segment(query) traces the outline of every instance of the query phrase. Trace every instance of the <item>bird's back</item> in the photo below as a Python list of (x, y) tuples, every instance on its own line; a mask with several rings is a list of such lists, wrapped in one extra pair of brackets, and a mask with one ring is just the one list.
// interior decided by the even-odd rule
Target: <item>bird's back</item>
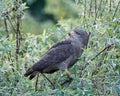
[(69, 40), (65, 40), (65, 41), (60, 42), (51, 47), (47, 52), (41, 59), (40, 61), (33, 65), (32, 69), (33, 67), (33, 71), (34, 70), (38, 71), (42, 73), (42, 72), (47, 73), (51, 73), (56, 71), (60, 68), (58, 68), (58, 64), (59, 64), (64, 61), (68, 58), (69, 58), (69, 56), (73, 55), (74, 51), (72, 44), (73, 43)]

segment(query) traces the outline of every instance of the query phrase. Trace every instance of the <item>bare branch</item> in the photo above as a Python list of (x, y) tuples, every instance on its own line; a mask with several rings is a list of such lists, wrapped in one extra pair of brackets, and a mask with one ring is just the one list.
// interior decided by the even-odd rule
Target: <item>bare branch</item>
[(9, 37), (9, 33), (8, 28), (7, 20), (8, 19), (4, 18), (5, 30), (6, 30), (7, 38)]
[(96, 58), (102, 53), (106, 50), (110, 48), (110, 46), (111, 48), (113, 44), (106, 46), (104, 49), (94, 56), (91, 60), (92, 61)]
[(113, 20), (119, 7), (120, 1), (119, 1), (114, 13), (112, 19)]

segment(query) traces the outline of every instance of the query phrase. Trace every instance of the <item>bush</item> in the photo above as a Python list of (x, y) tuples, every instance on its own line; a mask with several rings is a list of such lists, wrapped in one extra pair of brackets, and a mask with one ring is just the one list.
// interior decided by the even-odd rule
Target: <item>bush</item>
[[(11, 96), (9, 95), (16, 96), (44, 96), (48, 95), (63, 96), (84, 96), (96, 95), (109, 96), (120, 96), (120, 84), (119, 86), (120, 80), (120, 53), (119, 55), (120, 49), (120, 21), (119, 6), (120, 0), (111, 1), (113, 0), (98, 0), (100, 1), (94, 0), (71, 0), (67, 1), (63, 0), (59, 0), (58, 5), (66, 9), (64, 10), (52, 11), (52, 8), (50, 4), (55, 4), (54, 0), (51, 1), (47, 0), (48, 4), (46, 8), (45, 11), (53, 14), (57, 17), (59, 13), (58, 23), (54, 26), (50, 23), (52, 25), (47, 28), (43, 26), (40, 28), (43, 28), (43, 32), (39, 35), (35, 35), (30, 33), (22, 32), (22, 28), (26, 21), (22, 26), (22, 21), (26, 20), (22, 18), (25, 9), (27, 8), (25, 4), (20, 0), (6, 0), (0, 2), (0, 11), (1, 15), (0, 24), (1, 25), (0, 30), (0, 74), (0, 96)], [(62, 81), (66, 78), (63, 73), (64, 72), (59, 71), (55, 73), (50, 75), (46, 75), (51, 81), (55, 83), (56, 88), (53, 90), (51, 84), (43, 77), (39, 75), (38, 86), (38, 91), (34, 90), (36, 80), (29, 81), (24, 75), (26, 68), (30, 67), (33, 63), (37, 62), (42, 55), (56, 42), (64, 39), (68, 31), (77, 26), (90, 32), (91, 34), (89, 44), (80, 59), (70, 70), (71, 73), (74, 74), (74, 79), (72, 83), (68, 85), (61, 86), (60, 83)], [(60, 12), (64, 11), (60, 16)], [(31, 30), (36, 30), (35, 27)], [(63, 16), (63, 19), (59, 18)], [(44, 22), (45, 25), (48, 22)]]

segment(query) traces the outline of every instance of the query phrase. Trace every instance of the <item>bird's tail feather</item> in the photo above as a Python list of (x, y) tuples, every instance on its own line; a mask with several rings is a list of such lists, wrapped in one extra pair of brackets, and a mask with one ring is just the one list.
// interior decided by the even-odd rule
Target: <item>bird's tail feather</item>
[(38, 72), (33, 70), (32, 68), (29, 68), (24, 75), (26, 77), (28, 77), (30, 74), (29, 80), (30, 78), (30, 80), (34, 78)]
[(31, 80), (36, 76), (38, 72), (36, 71), (32, 73), (29, 78)]
[(26, 77), (33, 73), (35, 71), (31, 68), (29, 68), (24, 75)]

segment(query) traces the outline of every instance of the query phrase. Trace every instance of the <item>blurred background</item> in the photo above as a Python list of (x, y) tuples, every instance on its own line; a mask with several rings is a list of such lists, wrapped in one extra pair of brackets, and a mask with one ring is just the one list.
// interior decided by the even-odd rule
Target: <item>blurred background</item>
[[(73, 0), (66, 1), (64, 0), (56, 0), (58, 1), (50, 0), (26, 0), (28, 1), (23, 1), (27, 3), (28, 9), (26, 9), (25, 16), (23, 23), (23, 29), (26, 33), (27, 32), (35, 34), (40, 34), (44, 29), (53, 28), (53, 29), (61, 25), (59, 24), (63, 22), (59, 22), (61, 21), (65, 19), (66, 19), (72, 24), (72, 20), (79, 17), (78, 11), (81, 9), (76, 9), (72, 7), (76, 5), (71, 4), (76, 2)], [(72, 27), (72, 25), (70, 26)], [(67, 25), (66, 26), (67, 28)]]

